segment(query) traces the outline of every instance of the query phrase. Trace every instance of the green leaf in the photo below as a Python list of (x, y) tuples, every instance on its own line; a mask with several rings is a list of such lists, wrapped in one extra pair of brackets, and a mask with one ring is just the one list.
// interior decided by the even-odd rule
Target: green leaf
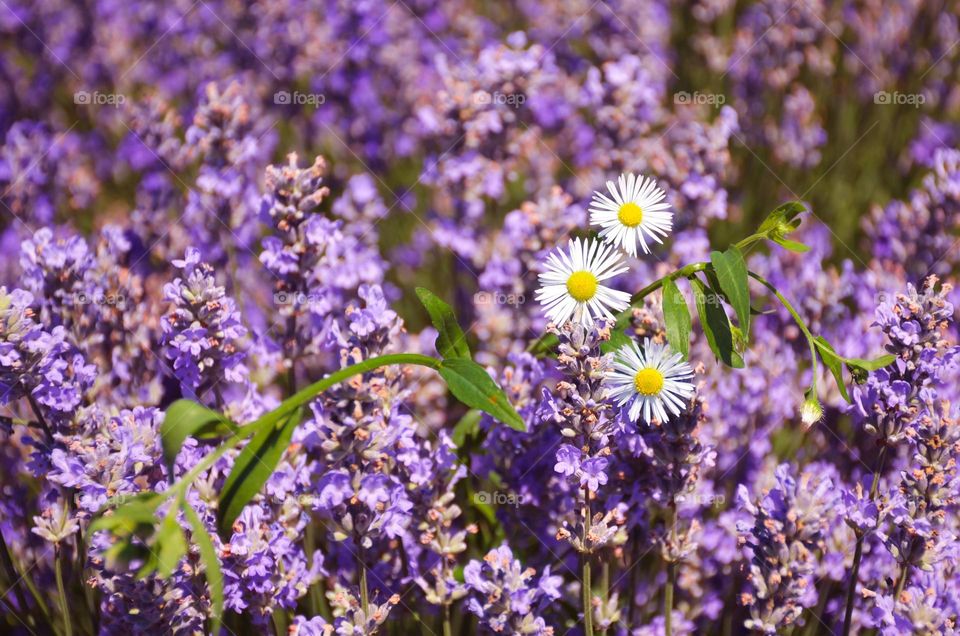
[(717, 294), (710, 292), (704, 283), (694, 276), (690, 280), (694, 293), (695, 302), (702, 327), (710, 347), (716, 357), (728, 366), (735, 368), (742, 368), (744, 364), (742, 357), (735, 349), (730, 323)]
[(711, 253), (711, 259), (720, 288), (728, 300), (736, 315), (745, 340), (749, 340), (750, 314), (750, 297), (747, 268), (742, 254), (736, 246), (732, 246), (722, 253), (715, 251)]
[(222, 537), (226, 536), (245, 505), (258, 493), (274, 471), (291, 440), (293, 433), (300, 421), (302, 413), (302, 409), (298, 409), (274, 424), (270, 420), (258, 430), (236, 458), (234, 465), (221, 490), (218, 512), (218, 529)]
[(896, 356), (892, 354), (886, 354), (872, 360), (857, 358), (845, 358), (844, 360), (849, 366), (853, 366), (868, 372), (875, 371), (890, 365), (896, 360)]
[[(107, 503), (90, 524), (88, 531), (91, 533), (102, 530), (110, 531), (115, 537), (125, 537), (134, 534), (152, 533), (156, 518), (156, 511), (162, 499), (156, 492), (144, 492), (120, 503), (116, 503), (117, 498)], [(112, 509), (108, 509), (112, 505), (117, 505)]]
[(438, 371), (455, 397), (469, 407), (480, 409), (518, 431), (525, 432), (526, 428), (522, 419), (509, 402), (506, 396), (489, 375), (484, 368), (472, 360), (459, 358), (448, 358), (441, 362)]
[(790, 251), (798, 253), (804, 253), (809, 251), (810, 247), (802, 243), (783, 238), (773, 238), (772, 241)]
[(198, 403), (187, 399), (181, 399), (174, 402), (167, 408), (160, 430), (164, 459), (170, 469), (187, 437), (200, 437), (211, 434), (227, 434), (236, 428), (225, 416)]
[(664, 281), (662, 293), (662, 300), (665, 326), (668, 339), (673, 349), (681, 353), (685, 360), (689, 357), (689, 341), (692, 322), (688, 307), (684, 298), (675, 282), (669, 278)]
[(814, 337), (814, 343), (817, 348), (824, 363), (828, 368), (833, 376), (844, 400), (850, 403), (851, 399), (848, 393), (843, 376), (843, 359), (838, 355), (830, 344), (821, 336)]
[(205, 577), (209, 586), (212, 606), (210, 632), (212, 634), (219, 634), (225, 598), (224, 591), (224, 579), (217, 551), (211, 538), (197, 512), (188, 503), (183, 506), (183, 510), (192, 530), (192, 538), (199, 548), (201, 560), (205, 567)]
[(443, 358), (456, 358), (471, 359), (471, 354), (467, 343), (466, 337), (458, 323), (452, 309), (449, 305), (427, 289), (417, 286), (416, 292), (421, 302), (430, 316), (432, 323), (438, 332), (435, 346)]
[(600, 346), (601, 352), (605, 354), (615, 352), (631, 342), (630, 338), (620, 329), (613, 328), (611, 331), (610, 338), (607, 340), (602, 342)]
[(166, 578), (170, 577), (176, 569), (181, 558), (186, 554), (187, 544), (182, 530), (177, 520), (180, 500), (178, 499), (170, 508), (157, 530), (152, 542), (152, 550), (154, 555), (155, 563), (146, 563), (137, 576), (145, 576), (153, 571), (154, 567), (150, 567), (148, 571), (144, 571), (150, 566), (154, 566), (161, 577)]
[(479, 429), (479, 423), (483, 413), (478, 409), (470, 409), (455, 425), (451, 434), (451, 440), (457, 448), (461, 448), (468, 438), (473, 437)]

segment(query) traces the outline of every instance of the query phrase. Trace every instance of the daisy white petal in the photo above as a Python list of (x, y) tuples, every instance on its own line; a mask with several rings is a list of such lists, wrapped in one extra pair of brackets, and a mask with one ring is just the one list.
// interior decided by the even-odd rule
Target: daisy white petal
[(611, 318), (615, 313), (628, 308), (631, 295), (606, 286), (600, 283), (626, 271), (627, 267), (623, 266), (620, 254), (611, 246), (598, 241), (574, 239), (568, 243), (566, 250), (559, 248), (549, 255), (544, 263), (545, 271), (538, 276), (541, 286), (535, 295), (548, 318), (559, 327), (571, 320), (587, 325), (593, 324), (594, 319), (602, 317)]
[(645, 338), (642, 350), (633, 340), (615, 353), (612, 369), (608, 372), (605, 382), (609, 392), (609, 397), (620, 406), (625, 407), (631, 420), (636, 422), (640, 416), (649, 424), (654, 418), (661, 422), (667, 421), (670, 417), (679, 415), (695, 392), (691, 381), (693, 374), (692, 368), (666, 345), (656, 344)]
[(621, 247), (631, 256), (637, 256), (637, 242), (645, 253), (650, 253), (648, 240), (658, 243), (672, 231), (672, 215), (669, 204), (664, 201), (666, 195), (653, 179), (630, 173), (620, 175), (617, 184), (607, 180), (607, 185), (611, 198), (596, 191), (589, 207), (591, 224), (601, 227), (600, 236), (610, 244)]

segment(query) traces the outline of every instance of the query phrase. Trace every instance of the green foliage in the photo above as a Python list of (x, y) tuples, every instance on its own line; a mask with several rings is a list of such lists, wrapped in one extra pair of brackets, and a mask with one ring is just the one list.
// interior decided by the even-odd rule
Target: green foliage
[(435, 347), (443, 358), (457, 358), (470, 359), (471, 355), (465, 336), (457, 321), (452, 308), (445, 302), (425, 288), (419, 287), (415, 289), (418, 297), (430, 316), (432, 324), (438, 332)]
[(235, 425), (225, 416), (198, 403), (185, 399), (181, 399), (174, 402), (167, 408), (160, 430), (164, 460), (171, 471), (174, 462), (185, 440), (189, 437), (202, 438), (206, 436), (223, 436), (235, 430)]
[(210, 634), (219, 634), (225, 600), (224, 585), (224, 578), (215, 546), (201, 519), (198, 514), (189, 504), (184, 504), (183, 509), (186, 518), (191, 528), (193, 542), (198, 546), (202, 563), (205, 569), (204, 574), (210, 589), (211, 603), (211, 617)]
[(663, 289), (663, 304), (664, 321), (668, 339), (672, 347), (682, 355), (685, 360), (689, 355), (689, 347), (690, 333), (692, 326), (692, 320), (685, 300), (677, 285), (671, 278), (664, 282)]
[(509, 402), (501, 389), (493, 380), (484, 368), (472, 360), (459, 358), (442, 360), (438, 370), (453, 395), (467, 406), (484, 411), (514, 429), (523, 432), (527, 429), (522, 419)]
[(735, 368), (741, 368), (745, 365), (742, 357), (735, 347), (733, 334), (729, 320), (723, 308), (719, 295), (711, 290), (697, 277), (691, 277), (690, 281), (694, 292), (695, 303), (702, 328), (711, 350), (718, 359), (728, 366)]
[(723, 293), (736, 314), (739, 326), (745, 340), (749, 340), (750, 314), (750, 294), (748, 286), (748, 271), (742, 253), (736, 246), (732, 246), (723, 253), (715, 251), (711, 253), (711, 261), (720, 289)]
[(291, 440), (293, 433), (302, 419), (302, 409), (298, 409), (292, 414), (284, 418), (274, 426), (262, 426), (236, 458), (232, 469), (221, 489), (220, 502), (218, 509), (218, 530), (223, 537), (228, 536), (232, 525), (244, 507), (260, 490), (275, 470)]

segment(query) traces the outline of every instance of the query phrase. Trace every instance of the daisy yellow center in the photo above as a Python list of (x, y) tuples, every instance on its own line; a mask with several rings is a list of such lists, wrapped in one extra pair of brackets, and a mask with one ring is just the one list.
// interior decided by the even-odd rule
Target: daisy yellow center
[(650, 368), (645, 368), (637, 372), (634, 379), (634, 384), (637, 392), (646, 396), (653, 396), (659, 394), (664, 385), (664, 376), (658, 370)]
[(588, 271), (582, 270), (571, 274), (566, 283), (567, 290), (570, 296), (579, 302), (585, 302), (593, 298), (596, 293), (598, 285), (598, 279), (594, 274)]
[(621, 223), (628, 227), (634, 227), (642, 223), (643, 217), (643, 212), (641, 207), (637, 204), (633, 202), (628, 202), (621, 206), (618, 213), (618, 218)]

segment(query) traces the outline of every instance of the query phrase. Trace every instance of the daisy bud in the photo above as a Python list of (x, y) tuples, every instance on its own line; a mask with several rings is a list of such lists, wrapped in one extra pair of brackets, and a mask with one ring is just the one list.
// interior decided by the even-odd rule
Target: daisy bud
[(808, 428), (821, 419), (823, 415), (823, 410), (821, 405), (813, 392), (808, 392), (804, 401), (801, 407), (801, 418), (804, 428)]

